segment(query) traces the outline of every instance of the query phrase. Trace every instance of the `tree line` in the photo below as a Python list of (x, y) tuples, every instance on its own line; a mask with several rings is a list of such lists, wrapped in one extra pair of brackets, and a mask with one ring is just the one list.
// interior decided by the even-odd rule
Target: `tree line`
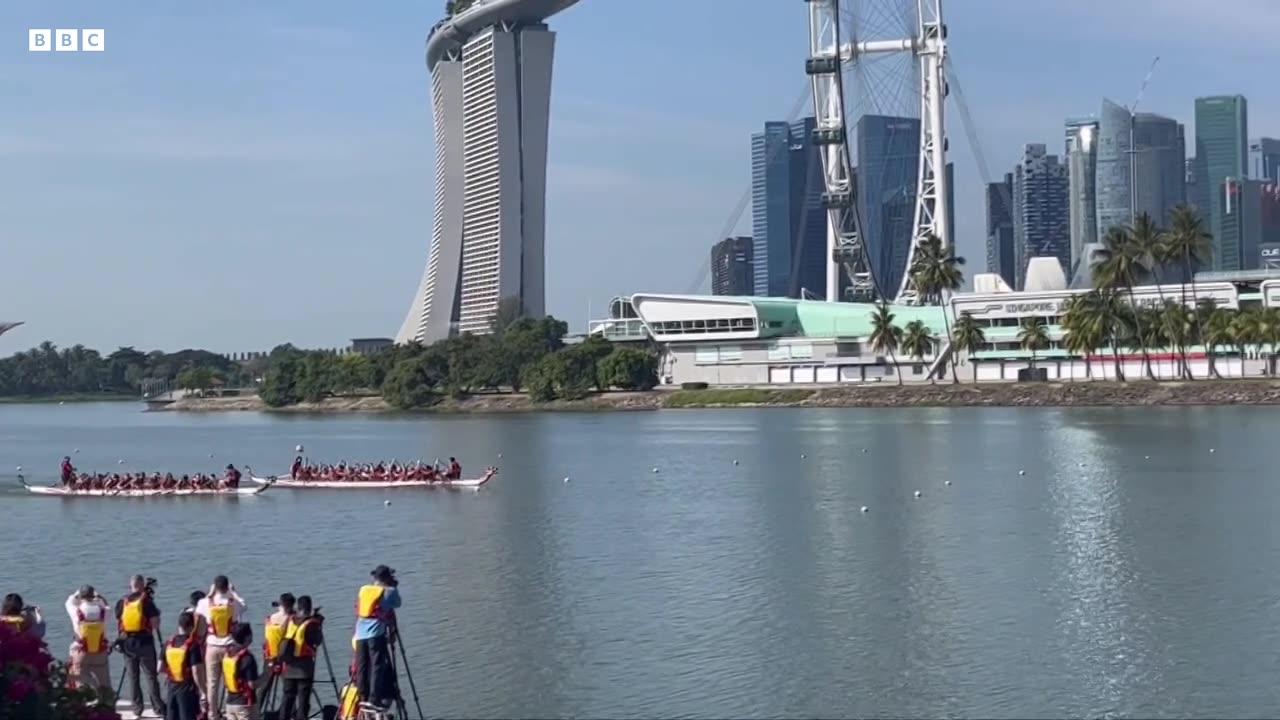
[(493, 333), (486, 335), (461, 334), (427, 345), (414, 342), (385, 349), (369, 355), (301, 351), (288, 345), (277, 347), (267, 357), (267, 368), (258, 394), (268, 406), (281, 407), (336, 396), (377, 392), (393, 407), (404, 409), (428, 407), (448, 397), (459, 398), (478, 393), (506, 391), (527, 393), (534, 402), (583, 399), (593, 392), (652, 389), (657, 383), (657, 354), (648, 349), (617, 346), (595, 335), (577, 344), (564, 344), (568, 324), (552, 317), (540, 318), (514, 317), (496, 322)]
[(47, 341), (37, 347), (0, 359), (0, 397), (43, 397), (85, 394), (140, 394), (149, 382), (177, 383), (181, 380), (207, 383), (206, 387), (221, 383), (233, 386), (243, 383), (246, 368), (223, 356), (203, 350), (187, 350), (171, 353), (159, 351), (143, 352), (131, 347), (122, 347), (104, 357), (99, 351), (79, 345), (61, 349)]

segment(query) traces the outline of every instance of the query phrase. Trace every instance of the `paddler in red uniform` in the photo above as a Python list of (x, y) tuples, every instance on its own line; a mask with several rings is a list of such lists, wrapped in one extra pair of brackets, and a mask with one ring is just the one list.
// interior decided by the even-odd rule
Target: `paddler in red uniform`
[(61, 481), (64, 486), (69, 486), (74, 482), (76, 470), (72, 464), (69, 456), (64, 456), (61, 465)]
[(462, 468), (455, 458), (450, 457), (447, 478), (451, 480), (456, 480), (461, 479), (462, 473)]
[(237, 489), (239, 486), (242, 475), (240, 471), (235, 468), (233, 464), (227, 464), (226, 471), (224, 478), (224, 488)]

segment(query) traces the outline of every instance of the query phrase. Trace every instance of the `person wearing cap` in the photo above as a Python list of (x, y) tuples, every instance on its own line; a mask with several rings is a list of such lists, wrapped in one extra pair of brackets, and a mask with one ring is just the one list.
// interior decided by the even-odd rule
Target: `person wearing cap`
[(371, 572), (372, 582), (359, 588), (356, 605), (357, 617), (354, 639), (356, 647), (356, 682), (360, 701), (381, 708), (390, 707), (397, 695), (390, 645), (395, 624), (395, 610), (402, 605), (394, 570), (384, 565), (379, 565)]
[(90, 585), (85, 585), (68, 597), (65, 603), (65, 608), (71, 620), (73, 632), (69, 655), (70, 659), (69, 680), (82, 687), (95, 691), (100, 697), (110, 692), (112, 684), (109, 667), (109, 657), (110, 643), (107, 639), (107, 623), (112, 611), (107, 601)]

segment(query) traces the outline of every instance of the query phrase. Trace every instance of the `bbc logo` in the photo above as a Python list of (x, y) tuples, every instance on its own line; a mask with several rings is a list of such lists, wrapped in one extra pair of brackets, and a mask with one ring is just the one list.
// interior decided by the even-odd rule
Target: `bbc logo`
[(100, 52), (105, 50), (105, 29), (29, 29), (29, 52), (56, 51), (74, 52), (78, 51), (93, 52)]

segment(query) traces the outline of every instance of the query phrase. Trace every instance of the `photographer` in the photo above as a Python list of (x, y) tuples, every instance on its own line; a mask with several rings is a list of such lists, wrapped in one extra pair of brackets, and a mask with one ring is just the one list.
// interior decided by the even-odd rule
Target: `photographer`
[(107, 601), (90, 585), (85, 585), (68, 597), (65, 603), (65, 608), (71, 620), (74, 638), (70, 648), (70, 660), (69, 679), (104, 696), (111, 688), (111, 679), (109, 667), (109, 657), (110, 645), (107, 639), (107, 620), (111, 611)]
[(310, 702), (314, 684), (316, 655), (324, 640), (322, 629), (324, 618), (317, 607), (313, 612), (311, 597), (305, 595), (297, 598), (296, 605), (297, 614), (289, 622), (279, 657), (284, 666), (283, 673), (283, 699), (279, 720), (307, 720), (310, 716)]
[(131, 693), (132, 707), (136, 717), (142, 715), (143, 703), (140, 673), (146, 673), (149, 699), (153, 710), (157, 715), (164, 716), (166, 704), (160, 691), (155, 636), (159, 629), (160, 611), (154, 601), (155, 579), (135, 575), (130, 580), (130, 593), (117, 602), (115, 612), (120, 632), (116, 645), (125, 657), (125, 671)]
[(27, 606), (21, 596), (12, 592), (4, 597), (2, 606), (0, 606), (0, 622), (20, 633), (29, 633), (39, 638), (44, 638), (46, 627), (45, 622), (38, 606)]
[(223, 660), (235, 643), (233, 635), (236, 628), (244, 622), (245, 603), (226, 576), (220, 575), (215, 577), (207, 596), (197, 603), (197, 614), (202, 617), (207, 630), (205, 636), (204, 656), (207, 685), (205, 694), (209, 717), (216, 720), (223, 715), (223, 693), (225, 685), (222, 669)]
[(380, 564), (371, 573), (373, 582), (359, 588), (356, 606), (357, 616), (355, 635), (356, 645), (356, 680), (360, 701), (381, 708), (390, 708), (397, 695), (394, 670), (392, 666), (390, 642), (395, 623), (395, 611), (401, 604), (395, 570)]

